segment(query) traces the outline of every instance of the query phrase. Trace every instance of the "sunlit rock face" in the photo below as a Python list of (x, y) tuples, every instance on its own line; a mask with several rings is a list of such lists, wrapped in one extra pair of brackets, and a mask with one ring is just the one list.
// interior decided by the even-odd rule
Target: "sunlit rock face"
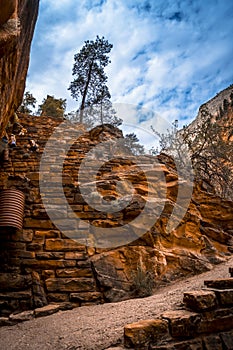
[[(48, 216), (42, 202), (39, 183), (40, 171), (40, 161), (44, 148), (54, 129), (60, 124), (61, 120), (44, 116), (31, 118), (25, 115), (19, 115), (21, 124), (29, 133), (17, 137), (17, 148), (10, 150), (9, 161), (2, 164), (0, 171), (0, 188), (16, 188), (24, 192), (26, 198), (23, 229), (18, 231), (8, 230), (1, 232), (0, 267), (0, 280), (1, 302), (3, 306), (2, 315), (7, 315), (11, 312), (38, 307), (50, 302), (69, 303), (75, 306), (106, 301), (115, 301), (149, 294), (152, 288), (184, 276), (204, 271), (212, 268), (213, 264), (223, 261), (232, 253), (233, 218), (233, 209), (232, 202), (220, 198), (209, 191), (204, 183), (194, 185), (194, 192), (186, 213), (179, 225), (171, 232), (166, 232), (166, 226), (176, 201), (178, 180), (176, 172), (169, 157), (159, 156), (158, 160), (164, 173), (166, 185), (166, 201), (162, 214), (143, 236), (137, 238), (137, 231), (139, 227), (135, 226), (135, 239), (128, 244), (103, 249), (90, 244), (87, 246), (73, 240), (66, 227), (61, 230), (57, 228)], [(149, 194), (148, 186), (144, 173), (135, 165), (137, 158), (130, 160), (119, 157), (103, 163), (97, 176), (98, 191), (105, 199), (111, 201), (118, 197), (116, 183), (119, 179), (126, 180), (126, 192), (128, 183), (132, 183), (135, 193), (128, 205), (119, 212), (106, 214), (92, 208), (84, 199), (79, 191), (77, 178), (80, 164), (88, 152), (98, 144), (107, 140), (122, 137), (121, 131), (110, 126), (100, 126), (88, 133), (83, 130), (83, 135), (70, 149), (64, 161), (62, 177), (64, 194), (73, 211), (81, 220), (99, 228), (122, 226), (122, 235), (127, 234), (124, 230), (123, 226), (137, 217), (143, 209)], [(39, 0), (0, 1), (0, 6), (5, 10), (0, 12), (0, 114), (2, 131), (22, 100), (29, 59), (30, 46), (37, 17)], [(150, 175), (149, 166), (146, 173), (154, 185), (151, 190), (161, 206), (160, 190), (162, 186), (155, 173)], [(39, 144), (39, 153), (27, 152), (28, 135)], [(58, 218), (65, 214), (59, 208), (59, 198), (54, 197), (54, 208), (58, 208), (57, 213)], [(145, 156), (141, 158), (142, 165), (149, 165), (154, 161), (152, 156)], [(225, 92), (221, 98), (213, 101), (211, 105), (219, 106), (226, 97)], [(49, 192), (58, 179), (54, 176), (48, 186), (48, 194), (57, 195)], [(59, 146), (63, 145), (65, 135), (61, 134)], [(86, 190), (89, 191), (88, 173), (86, 176)], [(231, 106), (228, 115), (232, 116)], [(53, 152), (57, 156), (57, 148)]]
[[(233, 83), (230, 86), (216, 94), (217, 95), (202, 105), (200, 107), (197, 116), (191, 124), (186, 128), (192, 132), (197, 127), (201, 128), (201, 125), (203, 125), (208, 117), (211, 117), (212, 122), (216, 123), (222, 127), (222, 136), (225, 141), (233, 140), (232, 131), (229, 127), (233, 124)], [(231, 132), (231, 134), (228, 133)]]
[[(42, 116), (32, 117), (19, 113), (20, 124), (28, 131), (23, 135), (17, 135), (17, 148), (10, 149), (9, 162), (3, 162), (0, 171), (1, 188), (16, 188), (22, 191), (26, 196), (23, 230), (1, 230), (0, 265), (0, 301), (4, 307), (1, 315), (7, 315), (11, 312), (41, 306), (51, 302), (64, 303), (70, 307), (95, 303), (117, 301), (135, 297), (142, 297), (152, 293), (153, 289), (182, 277), (202, 272), (227, 259), (233, 251), (232, 239), (233, 231), (233, 206), (231, 201), (225, 200), (210, 192), (205, 183), (195, 184), (193, 194), (184, 217), (173, 231), (167, 233), (166, 226), (177, 200), (177, 174), (171, 159), (164, 154), (157, 157), (143, 155), (139, 161), (136, 156), (126, 160), (114, 147), (114, 155), (110, 160), (102, 162), (102, 166), (97, 169), (96, 182), (96, 191), (108, 202), (114, 201), (118, 196), (117, 181), (125, 181), (126, 200), (133, 186), (134, 195), (127, 205), (117, 212), (108, 213), (95, 208), (95, 198), (91, 189), (92, 180), (88, 171), (84, 174), (84, 191), (88, 200), (93, 196), (92, 203), (88, 203), (80, 191), (78, 177), (80, 165), (90, 152), (103, 142), (122, 138), (122, 131), (111, 126), (97, 127), (87, 133), (81, 124), (76, 126), (82, 135), (73, 143), (66, 155), (62, 167), (62, 187), (67, 203), (80, 220), (79, 231), (73, 232), (66, 223), (68, 216), (64, 207), (60, 206), (60, 199), (55, 189), (60, 176), (51, 176), (49, 168), (43, 168), (49, 175), (46, 191), (48, 198), (52, 198), (53, 209), (60, 227), (56, 226), (49, 216), (42, 201), (39, 181), (41, 157), (47, 153), (43, 151), (50, 139), (54, 140), (58, 146), (51, 149), (54, 158), (49, 158), (49, 164), (53, 169), (58, 166), (57, 161), (64, 155), (57, 150), (67, 142), (75, 125), (67, 123), (66, 131), (60, 134), (60, 138), (50, 137), (61, 122), (60, 118)], [(142, 236), (137, 236), (138, 230), (145, 222), (138, 222), (131, 226), (131, 230), (135, 232), (135, 237), (127, 244), (103, 248), (91, 244), (96, 228), (100, 229), (99, 238), (103, 243), (106, 239), (104, 228), (120, 227), (122, 239), (130, 233), (124, 227), (139, 216), (148, 200), (150, 190), (157, 201), (157, 205), (162, 205), (163, 209), (161, 214)], [(162, 198), (160, 192), (163, 185), (157, 175), (157, 167), (152, 173), (150, 165), (156, 160), (164, 173), (166, 188), (165, 198)], [(29, 134), (39, 145), (39, 152), (29, 152), (27, 148)], [(105, 153), (96, 152), (96, 157), (86, 163), (90, 167), (96, 163)], [(76, 232), (83, 233), (86, 240), (75, 240)], [(90, 224), (91, 230), (87, 232), (84, 223)], [(149, 190), (147, 180), (151, 181), (153, 185)], [(110, 149), (105, 148), (106, 156)]]
[(36, 22), (38, 13), (39, 0), (0, 0), (0, 126), (1, 124), (0, 133), (2, 133), (9, 120), (19, 106), (21, 102), (24, 90), (29, 61), (31, 43)]

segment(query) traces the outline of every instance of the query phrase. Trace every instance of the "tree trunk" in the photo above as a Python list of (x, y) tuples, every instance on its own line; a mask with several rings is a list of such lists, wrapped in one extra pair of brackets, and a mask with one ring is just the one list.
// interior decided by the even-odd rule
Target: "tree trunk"
[(100, 114), (101, 112), (100, 116), (102, 126), (103, 124), (103, 104), (101, 100), (101, 109)]
[(84, 91), (82, 98), (82, 102), (81, 102), (79, 118), (80, 119), (80, 123), (83, 123), (83, 116), (85, 105), (86, 97), (90, 81), (91, 77), (92, 70), (93, 64), (94, 62), (92, 61), (90, 65), (88, 75), (87, 80)]

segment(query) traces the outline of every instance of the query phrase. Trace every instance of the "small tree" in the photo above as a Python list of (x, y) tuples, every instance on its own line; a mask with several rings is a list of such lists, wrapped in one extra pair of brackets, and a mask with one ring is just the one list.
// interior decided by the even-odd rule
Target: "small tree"
[(114, 109), (110, 100), (106, 98), (102, 100), (98, 103), (93, 105), (89, 108), (85, 108), (84, 114), (85, 124), (90, 127), (95, 127), (93, 126), (99, 125), (110, 124), (116, 127), (121, 125), (123, 121), (122, 120), (121, 118), (117, 117), (115, 109)]
[(63, 118), (66, 107), (66, 99), (61, 99), (63, 98), (58, 99), (54, 98), (54, 96), (47, 95), (47, 98), (43, 100), (41, 105), (39, 105), (39, 109), (38, 112), (40, 115), (53, 116), (51, 117)]
[(107, 79), (104, 69), (110, 62), (108, 55), (113, 47), (114, 46), (102, 37), (97, 36), (95, 41), (91, 41), (87, 40), (81, 50), (74, 57), (75, 62), (73, 68), (73, 73), (74, 79), (71, 83), (68, 89), (71, 91), (71, 96), (75, 99), (80, 102), (79, 115), (79, 121), (83, 124), (84, 112), (84, 108), (100, 103), (101, 99), (107, 98), (110, 99), (110, 94), (106, 85)]
[(172, 156), (175, 150), (178, 159), (177, 166), (183, 166), (178, 161), (182, 161), (182, 151), (185, 146), (189, 149), (194, 170), (195, 170), (195, 177), (197, 181), (205, 181), (211, 185), (214, 191), (219, 195), (226, 198), (233, 198), (233, 170), (232, 166), (233, 162), (233, 140), (231, 139), (232, 125), (228, 113), (232, 113), (232, 106), (226, 100), (223, 107), (219, 106), (219, 116), (213, 117), (206, 106), (202, 106), (200, 111), (201, 115), (200, 119), (195, 123), (183, 128), (182, 130), (178, 130), (178, 125), (176, 120), (173, 127), (165, 133), (161, 134), (151, 127), (154, 132), (160, 139), (160, 143), (161, 151)]
[(18, 109), (18, 112), (25, 113), (29, 114), (33, 112), (32, 111), (29, 107), (35, 108), (37, 100), (36, 99), (29, 91), (26, 91), (24, 94), (22, 103), (21, 104)]
[(166, 130), (168, 131), (165, 133), (159, 133), (157, 130), (156, 131), (152, 125), (151, 128), (155, 135), (157, 135), (159, 138), (159, 142), (160, 148), (162, 152), (166, 151), (171, 150), (172, 147), (178, 148), (176, 144), (179, 140), (177, 136), (178, 128), (178, 120), (175, 120), (173, 123), (171, 128)]
[(212, 186), (216, 193), (225, 198), (233, 198), (233, 166), (233, 141), (228, 138), (228, 136), (233, 128), (230, 122), (229, 124), (228, 114), (230, 107), (225, 105), (225, 109), (220, 119), (213, 117), (206, 108), (201, 111), (202, 117), (202, 122), (196, 125), (195, 129), (185, 128), (183, 131), (184, 142), (188, 145), (192, 155), (191, 156), (197, 179), (206, 181)]
[(97, 96), (96, 97), (95, 103), (93, 106), (96, 114), (96, 118), (98, 118), (102, 126), (105, 123), (111, 124), (115, 126), (118, 126), (122, 124), (122, 119), (118, 118), (110, 100), (111, 98), (108, 88), (105, 84), (104, 86), (101, 87), (99, 92)]
[(139, 143), (139, 139), (137, 137), (135, 133), (130, 133), (125, 135), (124, 142), (125, 147), (129, 149), (134, 155), (141, 155), (145, 153), (144, 146)]

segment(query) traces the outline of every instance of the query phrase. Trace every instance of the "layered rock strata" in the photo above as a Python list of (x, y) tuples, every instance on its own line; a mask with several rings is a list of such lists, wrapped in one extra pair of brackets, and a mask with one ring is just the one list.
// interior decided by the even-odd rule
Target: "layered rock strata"
[[(137, 225), (134, 229), (135, 237), (127, 244), (105, 248), (96, 247), (91, 244), (95, 232), (94, 228), (118, 227), (122, 228), (122, 238), (127, 233), (123, 228), (143, 211), (148, 195), (148, 184), (137, 158), (125, 159), (119, 156), (103, 163), (97, 175), (97, 189), (105, 200), (112, 200), (117, 197), (116, 182), (124, 179), (131, 183), (134, 189), (134, 194), (127, 206), (117, 212), (109, 213), (96, 209), (86, 202), (78, 184), (78, 174), (81, 161), (86, 158), (89, 151), (105, 140), (122, 138), (121, 131), (110, 126), (98, 127), (90, 132), (85, 132), (81, 126), (77, 127), (82, 135), (71, 146), (65, 158), (62, 170), (62, 185), (67, 204), (81, 221), (77, 232), (70, 232), (70, 227), (66, 225), (68, 219), (66, 212), (60, 206), (60, 198), (54, 189), (59, 178), (53, 176), (47, 184), (47, 196), (52, 197), (56, 222), (65, 225), (57, 227), (49, 217), (42, 201), (39, 183), (40, 160), (44, 149), (53, 131), (61, 121), (46, 117), (33, 117), (20, 115), (20, 122), (27, 131), (25, 135), (17, 136), (17, 147), (10, 150), (10, 157), (8, 162), (2, 160), (0, 172), (1, 188), (16, 188), (24, 192), (26, 198), (23, 230), (1, 228), (0, 277), (0, 298), (2, 315), (6, 316), (13, 312), (42, 307), (48, 303), (65, 303), (66, 307), (70, 307), (94, 303), (117, 301), (150, 294), (156, 286), (165, 284), (172, 280), (211, 269), (212, 265), (225, 260), (232, 252), (233, 212), (232, 203), (221, 199), (209, 193), (200, 185), (196, 186), (187, 212), (180, 224), (172, 233), (166, 232), (165, 228), (171, 214), (177, 195), (177, 174), (165, 156), (158, 157), (166, 179), (166, 198), (162, 201), (165, 205), (158, 221), (141, 237), (137, 236)], [(160, 181), (156, 173), (150, 174), (151, 163), (156, 159), (150, 156), (144, 156), (140, 160), (144, 167), (147, 176), (151, 175), (154, 186), (150, 189), (159, 204)], [(28, 151), (28, 138), (33, 138), (40, 146), (39, 152)], [(67, 136), (63, 132), (56, 146), (53, 150), (55, 155), (59, 154), (58, 147), (63, 145)], [(49, 169), (43, 169), (49, 177), (51, 167), (56, 169), (57, 163), (50, 159)], [(90, 180), (86, 174), (85, 192), (89, 197), (93, 194), (89, 192)], [(90, 224), (91, 230), (86, 232), (85, 222)], [(80, 240), (72, 240), (77, 237), (77, 233), (81, 233)], [(104, 233), (101, 242), (106, 239)]]
[(9, 120), (14, 114), (21, 102), (23, 96), (30, 54), (30, 48), (38, 12), (39, 0), (1, 0), (0, 3), (0, 83), (0, 136), (1, 136)]

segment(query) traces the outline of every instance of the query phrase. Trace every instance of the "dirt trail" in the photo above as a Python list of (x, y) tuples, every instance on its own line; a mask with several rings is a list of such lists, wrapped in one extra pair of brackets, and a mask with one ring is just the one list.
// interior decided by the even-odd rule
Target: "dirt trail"
[(141, 299), (134, 299), (116, 303), (107, 304), (92, 306), (86, 306), (68, 311), (63, 311), (50, 316), (35, 319), (10, 327), (2, 327), (0, 330), (0, 350), (73, 350), (79, 349), (84, 350), (101, 350), (109, 348), (112, 345), (122, 342), (124, 325), (142, 319), (148, 319), (158, 317), (162, 312), (179, 307), (182, 301), (184, 291), (202, 288), (204, 280), (229, 277), (228, 267), (233, 267), (233, 256), (228, 261), (216, 266), (210, 271), (175, 283), (166, 287), (159, 289), (154, 296)]

